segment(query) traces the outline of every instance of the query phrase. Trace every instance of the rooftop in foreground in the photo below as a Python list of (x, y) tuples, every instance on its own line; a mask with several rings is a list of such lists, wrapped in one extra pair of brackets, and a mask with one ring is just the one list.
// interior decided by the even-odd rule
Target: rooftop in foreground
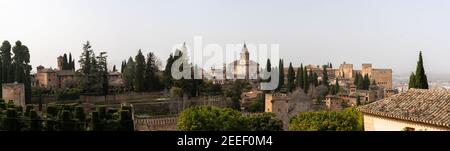
[(450, 127), (450, 91), (446, 90), (441, 90), (433, 89), (429, 90), (423, 89), (411, 89), (406, 92), (398, 94), (382, 100), (377, 101), (367, 105), (359, 107), (358, 110), (364, 113), (376, 115), (386, 117), (398, 119), (424, 123), (439, 126)]

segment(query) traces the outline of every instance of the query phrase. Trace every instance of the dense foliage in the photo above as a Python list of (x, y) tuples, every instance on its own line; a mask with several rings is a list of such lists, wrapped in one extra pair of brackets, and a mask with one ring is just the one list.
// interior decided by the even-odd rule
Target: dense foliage
[[(12, 82), (24, 83), (25, 89), (25, 98), (26, 102), (30, 102), (32, 97), (31, 78), (30, 74), (32, 67), (29, 63), (30, 63), (30, 55), (28, 47), (24, 45), (19, 41), (16, 41), (15, 46), (11, 48), (11, 44), (7, 41), (4, 41), (0, 48), (0, 56), (1, 54), (0, 61), (0, 84), (5, 83), (14, 83)], [(11, 50), (15, 54), (12, 56)], [(0, 92), (0, 98), (2, 93)]]
[(87, 41), (83, 46), (83, 51), (79, 61), (80, 65), (80, 69), (78, 71), (78, 75), (80, 79), (80, 87), (81, 91), (85, 93), (89, 93), (106, 94), (108, 90), (108, 79), (107, 59), (106, 52), (101, 52), (99, 56), (96, 56), (89, 41)]
[(101, 106), (95, 111), (90, 114), (86, 114), (83, 107), (75, 105), (47, 106), (46, 112), (37, 112), (32, 105), (28, 105), (25, 111), (20, 107), (16, 106), (11, 102), (6, 103), (2, 100), (0, 100), (0, 130), (15, 131), (118, 131), (134, 131), (134, 127), (132, 117), (132, 109), (127, 106), (123, 106), (119, 109), (109, 109)]
[(331, 112), (326, 111), (308, 112), (302, 112), (290, 119), (289, 130), (296, 131), (358, 131), (363, 130), (363, 124), (362, 115), (354, 108), (349, 108), (345, 110), (340, 112), (333, 111)]
[(369, 90), (370, 85), (371, 83), (370, 84), (370, 79), (368, 74), (362, 75), (362, 74), (358, 72), (359, 73), (356, 73), (355, 77), (354, 84), (357, 88), (359, 90)]
[(275, 131), (282, 130), (282, 124), (281, 120), (277, 119), (274, 114), (267, 113), (244, 116), (238, 111), (232, 109), (226, 108), (222, 108), (207, 106), (209, 107), (194, 107), (184, 110), (180, 115), (178, 121), (177, 126), (179, 130), (188, 131)]
[(71, 88), (73, 89), (68, 89), (60, 90), (56, 91), (56, 95), (58, 100), (78, 100), (80, 97), (80, 92), (81, 92), (80, 90), (76, 88)]
[(122, 61), (122, 70), (124, 82), (125, 87), (127, 91), (146, 92), (151, 92), (158, 91), (162, 90), (164, 86), (163, 84), (161, 75), (156, 74), (160, 71), (159, 68), (159, 64), (158, 60), (155, 55), (151, 52), (148, 54), (146, 59), (141, 50), (139, 50), (137, 54), (133, 60), (133, 57), (129, 57), (128, 61)]

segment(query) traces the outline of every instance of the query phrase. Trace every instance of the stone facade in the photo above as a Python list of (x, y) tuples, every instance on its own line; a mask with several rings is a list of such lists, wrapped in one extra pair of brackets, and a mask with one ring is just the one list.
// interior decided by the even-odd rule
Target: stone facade
[(396, 119), (380, 116), (368, 114), (364, 114), (364, 130), (367, 131), (401, 131), (406, 129), (404, 128), (407, 128), (411, 131), (450, 131), (450, 128), (446, 127), (442, 127), (429, 124), (414, 122), (403, 120)]
[[(75, 75), (76, 72), (73, 70), (62, 70), (63, 58), (61, 56), (57, 58), (58, 69), (49, 68), (45, 68), (42, 66), (38, 66), (37, 69), (37, 73), (35, 73), (32, 77), (32, 86), (37, 87), (47, 88), (50, 89), (54, 89), (69, 88), (76, 87), (78, 83), (78, 79)], [(109, 71), (108, 76), (109, 83), (111, 87), (115, 88), (123, 86), (123, 82), (121, 73), (117, 72), (110, 72)]]
[(238, 60), (233, 61), (228, 67), (229, 67), (228, 71), (231, 71), (231, 74), (234, 79), (244, 79), (248, 80), (251, 79), (255, 80), (259, 78), (259, 65), (257, 62), (250, 60), (250, 57), (248, 49), (245, 43), (240, 54), (240, 59)]
[(4, 83), (6, 84), (2, 84), (2, 93), (3, 97), (2, 97), (7, 103), (10, 99), (11, 100), (13, 101), (15, 105), (24, 107), (26, 106), (25, 99), (25, 88), (23, 83)]
[(326, 106), (329, 111), (339, 111), (343, 109), (342, 102), (343, 104), (343, 99), (341, 97), (334, 95), (330, 95), (326, 96), (325, 102)]
[(354, 75), (353, 64), (347, 64), (345, 61), (344, 63), (340, 65), (339, 70), (335, 71), (336, 72), (335, 74), (343, 79), (350, 79), (354, 77)]
[(285, 94), (279, 93), (275, 93), (273, 94), (266, 94), (265, 99), (265, 112), (270, 112), (274, 113), (277, 117), (278, 118), (283, 121), (283, 127), (286, 131), (288, 129), (289, 119), (289, 102), (290, 98)]
[(387, 89), (392, 89), (392, 69), (374, 69), (372, 66), (372, 64), (363, 64), (362, 67), (361, 73), (362, 75), (366, 75), (367, 74), (371, 80), (376, 82), (376, 84), (382, 86)]

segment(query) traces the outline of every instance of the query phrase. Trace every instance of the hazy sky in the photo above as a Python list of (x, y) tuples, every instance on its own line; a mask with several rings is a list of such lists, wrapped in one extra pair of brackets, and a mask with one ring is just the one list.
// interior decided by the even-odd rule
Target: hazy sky
[(280, 43), (280, 56), (285, 59), (285, 64), (292, 61), (296, 66), (301, 62), (309, 64), (323, 64), (330, 61), (336, 66), (344, 61), (354, 63), (358, 69), (361, 63), (373, 63), (376, 68), (392, 68), (395, 74), (409, 73), (414, 70), (419, 50), (423, 50), (426, 69), (429, 74), (450, 74), (450, 1), (446, 0), (274, 0), (267, 1), (259, 0), (139, 0), (0, 0), (0, 40), (8, 40), (12, 43), (19, 39), (30, 48), (33, 69), (38, 65), (56, 67), (56, 56), (70, 51), (78, 59), (85, 41), (90, 40), (96, 52), (107, 51), (110, 63), (120, 66), (120, 61), (130, 56), (135, 56), (138, 49), (142, 49), (146, 53), (152, 50), (162, 61), (166, 60), (173, 45), (185, 41), (191, 44), (195, 35), (203, 36), (204, 42), (221, 44), (246, 42), (251, 43)]

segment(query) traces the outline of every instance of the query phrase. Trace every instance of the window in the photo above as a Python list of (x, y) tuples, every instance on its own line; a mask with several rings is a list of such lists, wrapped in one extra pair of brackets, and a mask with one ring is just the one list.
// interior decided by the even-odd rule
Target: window
[(402, 131), (415, 131), (415, 128), (409, 127), (405, 127), (405, 129), (404, 127)]

